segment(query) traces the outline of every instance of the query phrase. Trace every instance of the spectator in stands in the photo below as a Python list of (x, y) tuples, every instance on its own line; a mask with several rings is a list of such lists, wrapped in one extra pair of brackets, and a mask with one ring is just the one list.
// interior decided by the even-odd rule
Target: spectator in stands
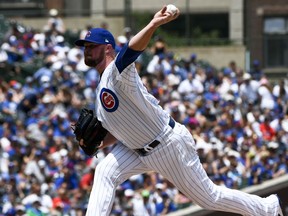
[(143, 212), (143, 216), (156, 216), (156, 209), (155, 204), (152, 200), (150, 195), (150, 191), (146, 190), (143, 190), (141, 193), (143, 200), (144, 208), (145, 208)]
[(271, 127), (270, 123), (271, 121), (270, 122), (270, 117), (268, 116), (267, 115), (264, 119), (264, 121), (260, 123), (260, 130), (262, 134), (263, 138), (263, 140), (268, 142), (269, 141), (273, 141), (275, 138), (276, 134), (275, 130)]
[(11, 121), (15, 120), (17, 113), (17, 104), (14, 100), (13, 98), (14, 96), (13, 92), (10, 90), (11, 91), (7, 92), (5, 100), (2, 103), (2, 112), (4, 116), (5, 121)]
[(71, 203), (70, 198), (71, 190), (70, 192), (65, 184), (62, 184), (57, 190), (57, 194), (56, 196), (52, 198), (53, 202), (53, 207), (54, 209), (58, 209), (62, 214), (68, 213), (71, 209)]
[(244, 83), (240, 84), (239, 91), (239, 95), (241, 98), (244, 106), (247, 107), (249, 103), (250, 104), (255, 105), (259, 103), (259, 98), (260, 100), (258, 93), (258, 89), (260, 85), (258, 81), (252, 79), (252, 76), (248, 73), (244, 73), (243, 78), (243, 82)]
[(115, 50), (117, 54), (122, 48), (128, 41), (129, 40), (125, 37), (127, 36), (121, 35), (117, 37), (117, 41), (115, 49)]
[(213, 67), (209, 67), (205, 69), (205, 79), (203, 83), (203, 84), (205, 91), (209, 90), (211, 84), (212, 85), (213, 85), (218, 88), (218, 87), (220, 84), (220, 80), (218, 76), (217, 77), (217, 73), (216, 69), (212, 68)]
[(251, 74), (252, 78), (258, 81), (260, 81), (264, 74), (262, 70), (261, 71), (260, 61), (256, 59), (253, 62), (252, 67), (249, 73)]
[(273, 93), (274, 97), (279, 98), (283, 99), (282, 100), (282, 101), (286, 101), (288, 97), (288, 88), (287, 81), (284, 79), (280, 79), (277, 84), (273, 87)]
[[(277, 103), (278, 109), (277, 113), (287, 113), (288, 109), (287, 103), (284, 102), (288, 100), (288, 88), (287, 81), (284, 79), (282, 79), (278, 81), (278, 82), (273, 88), (272, 92), (275, 99)], [(277, 107), (276, 108), (277, 110)]]
[(192, 53), (189, 60), (189, 70), (190, 68), (189, 72), (192, 72), (190, 73), (195, 74), (197, 70), (199, 67), (199, 65), (197, 61), (197, 55), (196, 53)]
[(53, 64), (52, 60), (48, 58), (47, 58), (45, 62), (45, 65), (35, 72), (33, 76), (34, 79), (38, 84), (43, 85), (50, 82), (51, 81), (53, 76), (53, 72), (51, 68), (51, 67)]
[(168, 74), (168, 71), (171, 71), (171, 66), (169, 62), (167, 61), (165, 53), (161, 53), (163, 52), (156, 54), (155, 54), (152, 59), (149, 63), (147, 67), (147, 72), (152, 74), (159, 75), (157, 74), (161, 74), (165, 75)]
[(25, 82), (22, 89), (23, 94), (26, 95), (30, 94), (34, 94), (36, 93), (36, 89), (33, 77), (31, 76), (29, 76), (25, 78)]
[(271, 85), (266, 77), (264, 77), (259, 81), (260, 85), (258, 91), (258, 93), (260, 97), (260, 108), (263, 110), (267, 109), (269, 110), (273, 110), (275, 106), (275, 101), (272, 93), (272, 89)]
[(184, 98), (192, 102), (197, 98), (197, 96), (203, 93), (204, 89), (203, 85), (199, 80), (195, 79), (194, 78), (192, 73), (188, 73), (187, 77), (188, 78), (180, 82), (178, 89), (177, 89), (180, 94), (181, 94), (183, 100)]
[(243, 75), (243, 70), (239, 67), (238, 67), (236, 62), (233, 60), (229, 62), (229, 66), (228, 66), (231, 70), (234, 75), (235, 73), (235, 77), (241, 78)]
[(60, 35), (64, 33), (65, 31), (65, 27), (64, 23), (62, 19), (59, 15), (59, 11), (56, 9), (53, 8), (49, 10), (49, 16), (50, 16), (47, 21), (47, 25), (46, 27), (49, 31), (54, 32), (54, 30), (57, 35), (59, 34)]

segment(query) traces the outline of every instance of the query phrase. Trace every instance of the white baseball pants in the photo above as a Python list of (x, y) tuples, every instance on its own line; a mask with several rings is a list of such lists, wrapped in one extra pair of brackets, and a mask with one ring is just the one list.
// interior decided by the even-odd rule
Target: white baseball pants
[(173, 130), (169, 125), (157, 139), (161, 142), (148, 156), (142, 157), (130, 149), (123, 145), (119, 144), (97, 165), (95, 173), (94, 182), (89, 201), (86, 216), (108, 216), (111, 210), (117, 186), (133, 175), (139, 174), (150, 171), (155, 171), (159, 173), (170, 181), (180, 190), (195, 203), (206, 209), (220, 211), (236, 213), (249, 216), (277, 216), (279, 203), (276, 195), (272, 195), (266, 198), (262, 198), (258, 196), (245, 193), (241, 191), (231, 189), (215, 185), (208, 177), (200, 162), (195, 147), (194, 139), (184, 125), (177, 123)]

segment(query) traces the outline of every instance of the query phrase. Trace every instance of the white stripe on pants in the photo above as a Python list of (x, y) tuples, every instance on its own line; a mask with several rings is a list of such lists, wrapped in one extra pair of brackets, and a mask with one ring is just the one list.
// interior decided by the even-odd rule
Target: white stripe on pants
[(215, 185), (208, 177), (200, 162), (195, 149), (194, 141), (189, 132), (184, 126), (177, 123), (173, 130), (168, 128), (162, 135), (156, 138), (161, 142), (150, 155), (144, 157), (140, 157), (134, 152), (121, 144), (116, 146), (112, 151), (96, 168), (94, 183), (90, 197), (86, 216), (105, 215), (109, 215), (111, 210), (115, 193), (117, 186), (133, 175), (143, 173), (152, 170), (158, 172), (165, 177), (194, 202), (206, 209), (236, 213), (249, 216), (277, 216), (278, 202), (278, 198), (274, 195), (264, 198), (257, 196)]

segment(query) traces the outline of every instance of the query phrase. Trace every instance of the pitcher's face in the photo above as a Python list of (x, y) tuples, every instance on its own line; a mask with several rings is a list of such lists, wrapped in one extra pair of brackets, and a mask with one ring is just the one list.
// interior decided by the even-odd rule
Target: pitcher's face
[(86, 65), (90, 67), (95, 67), (104, 60), (105, 56), (105, 50), (107, 45), (103, 44), (85, 43), (84, 46), (84, 60)]

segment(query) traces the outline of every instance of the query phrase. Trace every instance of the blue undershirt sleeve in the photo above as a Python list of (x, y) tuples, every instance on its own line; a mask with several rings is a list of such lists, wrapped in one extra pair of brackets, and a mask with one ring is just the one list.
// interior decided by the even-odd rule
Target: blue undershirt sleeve
[(117, 68), (120, 73), (129, 65), (134, 62), (143, 51), (137, 51), (133, 50), (128, 47), (128, 42), (120, 51), (117, 56), (115, 62)]

